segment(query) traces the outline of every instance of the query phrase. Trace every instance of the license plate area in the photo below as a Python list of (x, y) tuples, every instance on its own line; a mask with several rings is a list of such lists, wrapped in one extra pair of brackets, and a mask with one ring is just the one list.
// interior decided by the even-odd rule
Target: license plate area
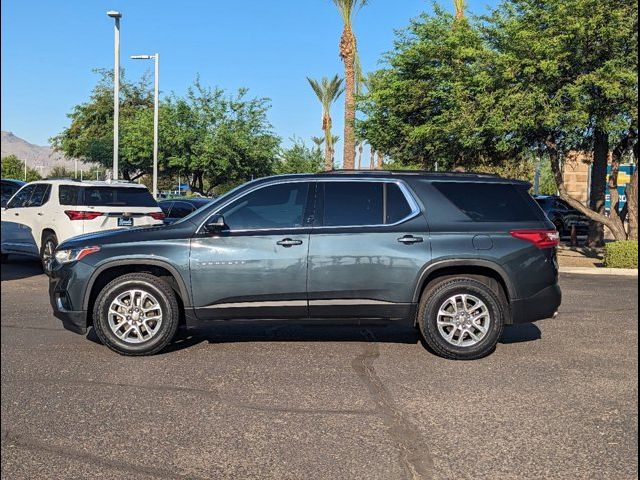
[(120, 227), (129, 227), (134, 225), (134, 219), (131, 217), (119, 217), (117, 220), (117, 225)]

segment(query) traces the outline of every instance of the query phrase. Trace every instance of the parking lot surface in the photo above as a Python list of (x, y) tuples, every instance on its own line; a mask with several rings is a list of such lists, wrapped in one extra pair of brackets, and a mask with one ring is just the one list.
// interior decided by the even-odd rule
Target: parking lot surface
[(479, 361), (457, 362), (440, 359), (426, 350), (414, 328), (365, 323), (348, 327), (323, 323), (256, 323), (240, 325), (220, 325), (182, 333), (168, 351), (150, 358), (123, 358), (99, 344), (94, 333), (86, 338), (63, 330), (49, 309), (46, 281), (36, 261), (16, 259), (2, 266), (2, 479), (65, 478), (189, 478), (368, 479), (593, 478), (624, 479), (637, 477), (638, 355), (637, 278), (563, 275), (564, 303), (557, 319), (507, 329), (495, 353)]

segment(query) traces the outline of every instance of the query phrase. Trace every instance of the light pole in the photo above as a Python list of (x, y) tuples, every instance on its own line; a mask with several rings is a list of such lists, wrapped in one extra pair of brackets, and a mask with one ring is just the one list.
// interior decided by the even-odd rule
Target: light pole
[(119, 130), (119, 94), (120, 72), (120, 21), (122, 14), (117, 11), (108, 11), (107, 15), (115, 20), (114, 39), (114, 108), (113, 159), (113, 179), (117, 180), (119, 174), (118, 169)]
[(131, 56), (132, 59), (137, 60), (145, 60), (154, 59), (155, 64), (154, 87), (154, 115), (153, 138), (153, 184), (152, 193), (154, 198), (158, 199), (158, 134), (159, 112), (159, 54), (157, 53), (151, 55), (137, 55)]

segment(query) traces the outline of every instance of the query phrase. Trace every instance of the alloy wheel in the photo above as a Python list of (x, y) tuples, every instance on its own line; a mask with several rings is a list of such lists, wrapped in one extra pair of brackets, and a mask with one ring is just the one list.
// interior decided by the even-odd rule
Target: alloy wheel
[(143, 290), (135, 289), (120, 293), (111, 303), (108, 312), (108, 323), (111, 330), (119, 339), (127, 343), (136, 344), (148, 341), (158, 333), (163, 319), (163, 312), (160, 304), (155, 296)]
[(437, 327), (440, 334), (446, 341), (452, 345), (459, 347), (470, 347), (476, 345), (483, 340), (488, 333), (491, 321), (491, 316), (488, 308), (484, 302), (474, 295), (466, 294), (457, 294), (445, 300), (439, 308), (437, 318)]

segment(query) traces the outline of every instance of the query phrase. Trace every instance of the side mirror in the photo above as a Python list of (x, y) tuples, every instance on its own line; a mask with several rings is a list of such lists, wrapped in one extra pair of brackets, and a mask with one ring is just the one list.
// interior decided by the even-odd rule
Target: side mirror
[(214, 215), (210, 217), (204, 225), (204, 231), (211, 234), (215, 233), (219, 233), (229, 228), (226, 226), (223, 215)]

